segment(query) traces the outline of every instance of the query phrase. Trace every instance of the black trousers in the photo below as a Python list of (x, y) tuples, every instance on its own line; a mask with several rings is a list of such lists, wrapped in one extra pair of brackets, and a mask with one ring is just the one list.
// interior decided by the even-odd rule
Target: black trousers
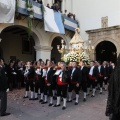
[(53, 95), (52, 89), (52, 85), (48, 86), (46, 85), (48, 84), (45, 84), (44, 91), (44, 95), (48, 95), (52, 97)]
[(120, 120), (120, 114), (113, 114), (111, 120)]
[(108, 82), (108, 77), (106, 80), (103, 80), (105, 84), (106, 86)]
[(98, 83), (102, 89), (103, 86), (103, 79), (105, 78), (101, 77), (98, 77)]
[(75, 93), (78, 94), (79, 94), (79, 92), (80, 88), (75, 85), (77, 84), (74, 84), (70, 83), (69, 86), (68, 92), (73, 92), (71, 91), (75, 90)]
[(39, 90), (40, 86), (39, 80), (36, 80), (35, 83), (35, 93), (38, 93), (38, 88)]
[(0, 91), (0, 98), (1, 102), (0, 109), (0, 115), (2, 115), (6, 112), (7, 106), (7, 92), (5, 91)]
[(30, 87), (30, 90), (33, 91), (34, 91), (34, 87), (33, 80), (27, 80), (25, 81), (26, 83), (26, 91), (29, 91), (29, 87)]
[(81, 85), (83, 92), (87, 92), (87, 81), (83, 81), (82, 80)]
[[(67, 98), (67, 87), (68, 89), (67, 85), (57, 85), (57, 96), (59, 97), (60, 96), (64, 98)], [(62, 96), (61, 94), (62, 92)]]
[(95, 80), (91, 80), (92, 89), (94, 89), (96, 86), (96, 81)]
[(45, 83), (45, 82), (41, 80), (39, 81), (40, 91), (42, 93), (44, 93)]

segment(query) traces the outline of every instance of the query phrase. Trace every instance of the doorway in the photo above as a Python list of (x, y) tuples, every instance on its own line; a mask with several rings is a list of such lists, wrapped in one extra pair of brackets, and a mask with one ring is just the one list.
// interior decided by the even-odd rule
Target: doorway
[(117, 51), (116, 47), (112, 42), (108, 41), (103, 41), (99, 43), (96, 47), (96, 60), (99, 61), (103, 62), (104, 61), (111, 61), (115, 63), (117, 59)]

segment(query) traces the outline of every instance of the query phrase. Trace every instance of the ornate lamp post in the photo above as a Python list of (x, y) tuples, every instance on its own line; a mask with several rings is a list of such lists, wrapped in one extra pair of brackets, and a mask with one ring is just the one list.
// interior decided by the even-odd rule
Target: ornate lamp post
[(91, 41), (90, 39), (88, 42), (88, 45), (84, 47), (86, 48), (84, 48), (87, 53), (88, 53), (88, 54), (90, 58), (90, 54), (93, 53), (94, 49), (94, 46), (92, 46)]

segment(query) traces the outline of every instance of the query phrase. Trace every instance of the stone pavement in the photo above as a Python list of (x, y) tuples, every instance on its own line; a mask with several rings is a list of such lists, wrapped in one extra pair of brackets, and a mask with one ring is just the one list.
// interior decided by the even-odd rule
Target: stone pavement
[(70, 103), (67, 104), (67, 108), (66, 110), (62, 110), (62, 104), (61, 106), (57, 108), (47, 106), (49, 105), (47, 104), (43, 105), (41, 104), (37, 101), (29, 101), (28, 99), (24, 99), (22, 98), (24, 95), (24, 90), (14, 90), (13, 92), (9, 92), (8, 95), (8, 107), (7, 111), (13, 114), (9, 115), (11, 116), (4, 117), (0, 117), (0, 120), (108, 120), (108, 117), (105, 116), (106, 101), (107, 97), (107, 92), (105, 92), (101, 95), (98, 93), (97, 93), (95, 98), (92, 98), (89, 96), (86, 102), (83, 102), (82, 99), (82, 93), (80, 93), (80, 100), (78, 105), (76, 106), (75, 107), (74, 102)]

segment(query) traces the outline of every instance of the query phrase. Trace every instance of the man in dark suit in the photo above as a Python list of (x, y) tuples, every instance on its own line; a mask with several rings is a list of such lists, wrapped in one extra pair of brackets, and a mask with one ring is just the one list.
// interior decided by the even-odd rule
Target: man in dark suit
[(96, 89), (95, 89), (98, 76), (98, 72), (99, 74), (97, 66), (95, 66), (95, 62), (93, 61), (91, 61), (90, 66), (89, 75), (89, 79), (91, 83), (93, 92), (91, 97), (95, 97), (95, 93)]
[(69, 91), (69, 97), (68, 102), (72, 102), (72, 91), (75, 90), (76, 96), (76, 100), (75, 105), (78, 105), (79, 93), (79, 88), (80, 80), (79, 82), (80, 79), (78, 77), (79, 73), (79, 69), (77, 68), (77, 64), (78, 63), (74, 62), (72, 64), (72, 69), (69, 71), (70, 75), (70, 79), (69, 88), (68, 93)]
[(79, 75), (79, 79), (81, 79), (81, 86), (84, 93), (84, 97), (83, 100), (85, 103), (86, 100), (87, 88), (88, 74), (88, 68), (86, 67), (85, 66), (83, 61), (80, 61), (80, 68)]
[[(57, 88), (56, 86), (57, 90), (57, 103), (53, 106), (55, 107), (59, 107), (60, 105), (60, 97), (63, 97), (63, 105), (62, 110), (65, 110), (66, 108), (67, 95), (67, 91), (68, 83), (70, 79), (69, 77), (69, 73), (67, 69), (66, 68), (66, 64), (63, 62), (61, 62), (61, 66), (60, 64), (61, 68), (62, 69), (55, 73), (57, 76)], [(62, 92), (62, 96), (61, 94)]]
[(6, 113), (7, 105), (7, 92), (6, 92), (8, 88), (8, 84), (7, 79), (5, 72), (4, 64), (3, 59), (0, 59), (0, 98), (1, 102), (0, 109), (0, 114), (1, 116), (5, 116), (10, 115), (10, 113)]
[(106, 92), (108, 85), (107, 87), (109, 73), (109, 67), (107, 66), (107, 62), (105, 61), (103, 62), (104, 74), (104, 80), (103, 80), (105, 84), (104, 87)]
[(43, 102), (40, 104), (46, 104), (47, 102), (47, 95), (49, 91), (50, 101), (49, 106), (52, 106), (53, 104), (53, 94), (52, 90), (53, 86), (53, 76), (54, 72), (51, 61), (49, 59), (47, 62), (47, 67), (48, 67), (46, 72), (45, 83), (44, 94), (45, 98)]
[(100, 86), (100, 94), (102, 94), (103, 89), (102, 91), (104, 77), (104, 67), (99, 63), (101, 62), (97, 62), (98, 72), (99, 72), (98, 77), (98, 83)]

